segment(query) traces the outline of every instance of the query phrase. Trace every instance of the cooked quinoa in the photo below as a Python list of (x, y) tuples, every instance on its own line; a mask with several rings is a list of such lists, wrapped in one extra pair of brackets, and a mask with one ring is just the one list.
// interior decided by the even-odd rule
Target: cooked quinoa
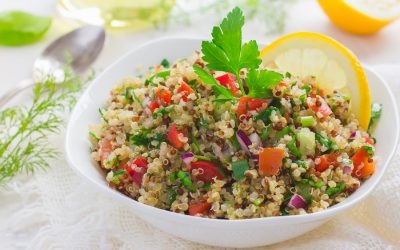
[[(139, 202), (174, 212), (210, 218), (237, 219), (301, 214), (318, 212), (344, 200), (360, 186), (363, 180), (370, 176), (374, 169), (374, 140), (358, 126), (358, 122), (349, 111), (349, 98), (336, 91), (326, 96), (318, 87), (313, 77), (299, 78), (278, 70), (283, 76), (279, 84), (271, 89), (272, 97), (266, 100), (243, 97), (237, 83), (230, 74), (208, 70), (200, 52), (196, 52), (193, 57), (176, 61), (170, 68), (164, 59), (163, 65), (155, 65), (142, 77), (134, 77), (125, 79), (111, 90), (109, 101), (100, 110), (102, 122), (89, 126), (92, 144), (92, 158), (105, 173), (106, 179), (111, 187)], [(193, 65), (203, 68), (234, 94), (235, 99), (226, 101), (220, 99), (211, 85), (204, 83), (194, 71)], [(240, 76), (245, 85), (246, 70), (242, 70)]]

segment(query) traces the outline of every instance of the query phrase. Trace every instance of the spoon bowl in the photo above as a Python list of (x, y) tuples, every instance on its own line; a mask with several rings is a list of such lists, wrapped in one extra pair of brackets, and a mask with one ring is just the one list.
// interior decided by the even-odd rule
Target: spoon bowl
[(50, 75), (54, 76), (56, 80), (63, 80), (63, 65), (69, 65), (74, 72), (78, 74), (84, 72), (93, 63), (100, 53), (103, 47), (105, 40), (105, 32), (103, 28), (99, 26), (88, 25), (72, 31), (62, 36), (51, 43), (43, 52), (40, 57), (35, 60), (33, 67), (33, 79), (26, 79), (22, 81), (7, 93), (0, 97), (0, 108), (3, 106), (16, 95), (25, 89), (44, 79)]

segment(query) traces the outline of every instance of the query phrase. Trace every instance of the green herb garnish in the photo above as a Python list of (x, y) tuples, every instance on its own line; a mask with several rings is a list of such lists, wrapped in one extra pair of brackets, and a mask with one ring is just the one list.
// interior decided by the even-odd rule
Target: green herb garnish
[(168, 77), (169, 75), (170, 77), (170, 71), (168, 70), (169, 71), (165, 71), (159, 72), (152, 76), (148, 79), (145, 80), (145, 86), (147, 86), (151, 84), (153, 85), (154, 84), (153, 82), (154, 78), (162, 78), (164, 79)]
[(339, 183), (341, 184), (337, 184), (336, 187), (330, 187), (326, 190), (326, 194), (330, 197), (331, 197), (336, 194), (344, 190), (345, 188), (345, 184), (343, 183)]
[(108, 119), (105, 118), (103, 110), (100, 108), (98, 110), (101, 117), (106, 123), (108, 123)]
[(374, 154), (374, 150), (372, 146), (364, 146), (362, 147), (371, 159), (371, 156), (372, 158)]
[(195, 192), (196, 190), (196, 188), (195, 188), (188, 172), (185, 172), (180, 170), (177, 174), (177, 176), (181, 181), (184, 187), (188, 189), (191, 192)]
[(266, 140), (269, 136), (272, 130), (272, 128), (271, 124), (268, 124), (263, 130), (260, 137), (261, 137), (262, 140)]
[(169, 68), (170, 66), (170, 65), (169, 61), (165, 58), (161, 61), (160, 65), (161, 65), (165, 68)]
[(371, 115), (369, 124), (368, 129), (369, 134), (374, 127), (381, 116), (382, 112), (382, 104), (374, 103), (373, 103), (371, 107)]
[(271, 123), (270, 117), (273, 111), (280, 112), (277, 108), (273, 106), (269, 106), (267, 109), (262, 111), (258, 114), (253, 117), (253, 120), (261, 120), (263, 121), (265, 125), (267, 125)]
[(114, 172), (113, 171), (113, 176), (117, 176), (121, 175), (125, 173), (125, 170), (121, 169), (119, 170), (118, 170)]
[(58, 151), (52, 147), (49, 142), (48, 138), (58, 132), (61, 127), (64, 123), (64, 117), (65, 111), (69, 111), (75, 103), (77, 95), (92, 78), (93, 74), (88, 79), (83, 79), (73, 74), (67, 66), (64, 70), (64, 80), (60, 83), (50, 76), (46, 81), (37, 83), (33, 90), (33, 103), (28, 106), (21, 106), (11, 107), (0, 111), (0, 183), (4, 183), (12, 178), (18, 173), (25, 171), (28, 173), (32, 173), (39, 169), (45, 169), (49, 167), (48, 160), (58, 157)]
[(177, 191), (173, 188), (168, 188), (166, 189), (168, 197), (167, 200), (167, 205), (170, 206), (171, 206), (171, 205), (176, 199), (177, 195)]
[(232, 164), (233, 178), (238, 181), (243, 179), (245, 176), (245, 170), (246, 172), (249, 168), (249, 165), (247, 161), (248, 160), (240, 160), (242, 161), (233, 162)]
[[(244, 68), (249, 69), (246, 79), (246, 84), (249, 90), (248, 96), (254, 98), (269, 98), (271, 95), (269, 88), (278, 84), (283, 77), (282, 75), (276, 72), (265, 70), (259, 70), (258, 68), (261, 63), (257, 42), (253, 40), (246, 43), (242, 44), (242, 28), (244, 24), (244, 17), (240, 8), (236, 7), (223, 20), (220, 26), (215, 26), (212, 31), (212, 41), (202, 41), (202, 47), (203, 59), (207, 64), (207, 68), (211, 70), (227, 72), (234, 74), (239, 85), (242, 95), (246, 95), (240, 76), (240, 70)], [(219, 92), (227, 98), (230, 97), (221, 92), (222, 88), (229, 91), (223, 87), (206, 71), (202, 72), (198, 66), (195, 66), (195, 71), (203, 81), (209, 84), (213, 84), (215, 90)]]
[(216, 79), (209, 73), (207, 71), (196, 65), (194, 65), (193, 68), (195, 72), (205, 84), (212, 85), (213, 88), (215, 92), (216, 92), (224, 98), (228, 100), (230, 100), (234, 99), (234, 97), (231, 91), (224, 87), (220, 85)]
[(282, 79), (282, 75), (276, 72), (267, 70), (261, 70), (251, 69), (247, 74), (246, 79), (246, 83), (249, 87), (249, 91), (247, 95), (252, 98), (256, 98), (265, 99), (272, 97), (272, 93), (271, 88), (279, 84)]
[(296, 139), (294, 136), (293, 139), (289, 142), (287, 143), (287, 147), (292, 155), (298, 158), (302, 157), (301, 156), (301, 153), (299, 149), (297, 148), (296, 143)]
[(321, 134), (316, 133), (315, 135), (316, 139), (319, 143), (325, 147), (324, 151), (321, 147), (321, 152), (325, 152), (331, 150), (337, 150), (337, 146), (335, 142), (320, 135)]

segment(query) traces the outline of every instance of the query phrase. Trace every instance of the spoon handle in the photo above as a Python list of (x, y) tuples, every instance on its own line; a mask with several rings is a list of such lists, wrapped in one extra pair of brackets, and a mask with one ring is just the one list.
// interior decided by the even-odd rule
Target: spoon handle
[(17, 85), (12, 89), (5, 93), (4, 95), (0, 96), (0, 109), (3, 108), (4, 105), (9, 102), (12, 98), (23, 90), (29, 87), (34, 85), (34, 81), (31, 79), (24, 79)]

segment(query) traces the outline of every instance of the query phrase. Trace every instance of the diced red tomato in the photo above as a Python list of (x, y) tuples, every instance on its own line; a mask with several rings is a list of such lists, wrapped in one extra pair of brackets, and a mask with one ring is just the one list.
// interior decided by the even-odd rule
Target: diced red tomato
[(151, 112), (155, 112), (153, 111), (160, 107), (160, 105), (157, 100), (154, 100), (150, 102), (147, 106)]
[(372, 138), (371, 138), (367, 136), (363, 136), (365, 140), (366, 143), (371, 145), (374, 146), (375, 144)]
[(272, 176), (277, 175), (280, 171), (283, 165), (283, 160), (285, 156), (285, 152), (283, 149), (279, 148), (263, 148), (259, 155), (259, 171), (261, 175)]
[(337, 160), (338, 154), (336, 153), (332, 153), (330, 154), (326, 154), (319, 157), (318, 156), (319, 162), (319, 163), (315, 165), (315, 169), (320, 172), (322, 172), (329, 168), (330, 165), (337, 165)]
[[(125, 167), (125, 170), (129, 175), (132, 179), (133, 182), (140, 186), (141, 186), (142, 181), (143, 177), (147, 170), (147, 164), (148, 166), (147, 160), (143, 157), (136, 157), (138, 158), (134, 159), (130, 165)], [(135, 165), (139, 168), (140, 168), (140, 170), (134, 169)]]
[(155, 95), (162, 105), (169, 105), (171, 102), (171, 93), (166, 87), (158, 86), (158, 87), (155, 92)]
[(285, 87), (288, 88), (290, 87), (286, 82), (282, 81), (280, 81), (279, 86)]
[(319, 96), (316, 96), (316, 102), (308, 101), (308, 105), (310, 109), (311, 109), (315, 112), (321, 114), (323, 118), (325, 118), (329, 116), (329, 115), (333, 113), (329, 106), (324, 99)]
[(112, 146), (110, 141), (104, 138), (99, 141), (99, 150), (100, 156), (101, 166), (105, 168), (106, 167), (105, 165), (108, 157), (112, 151)]
[(324, 97), (325, 96), (324, 94), (324, 90), (314, 85), (312, 85), (312, 89), (310, 93), (310, 96), (314, 98), (319, 95), (320, 96)]
[(242, 115), (247, 113), (247, 111), (252, 110), (258, 110), (262, 108), (265, 108), (270, 104), (271, 100), (272, 99), (259, 99), (242, 96), (244, 97), (240, 97), (238, 106), (236, 112), (236, 113), (238, 117)]
[(210, 210), (211, 206), (211, 204), (206, 202), (197, 202), (199, 203), (194, 203), (189, 205), (189, 215), (193, 216), (199, 214), (203, 214), (209, 210)]
[(175, 147), (178, 149), (182, 149), (183, 148), (185, 143), (180, 140), (178, 135), (180, 134), (185, 135), (186, 129), (184, 128), (180, 130), (179, 131), (176, 124), (173, 124), (170, 128), (168, 132), (167, 137), (168, 141)]
[(366, 179), (367, 178), (373, 174), (375, 170), (375, 166), (373, 160), (369, 158), (369, 156), (367, 152), (362, 148), (361, 147), (351, 158), (352, 162), (353, 160), (354, 167), (352, 172), (352, 176), (355, 177), (362, 179)]
[(222, 180), (223, 176), (218, 169), (218, 164), (213, 162), (202, 160), (197, 160), (199, 161), (191, 162), (191, 172), (195, 169), (202, 169), (202, 174), (201, 174), (194, 176), (194, 179), (203, 181), (204, 182), (214, 182), (214, 178), (216, 177), (217, 179)]
[(235, 95), (239, 89), (236, 79), (236, 78), (233, 74), (229, 73), (227, 73), (225, 74), (220, 76), (215, 79), (223, 86), (227, 88), (231, 91), (233, 95)]
[(181, 85), (178, 90), (178, 93), (184, 93), (183, 97), (182, 95), (182, 100), (186, 102), (187, 102), (187, 96), (190, 94), (194, 93), (194, 91), (186, 82), (182, 81)]

